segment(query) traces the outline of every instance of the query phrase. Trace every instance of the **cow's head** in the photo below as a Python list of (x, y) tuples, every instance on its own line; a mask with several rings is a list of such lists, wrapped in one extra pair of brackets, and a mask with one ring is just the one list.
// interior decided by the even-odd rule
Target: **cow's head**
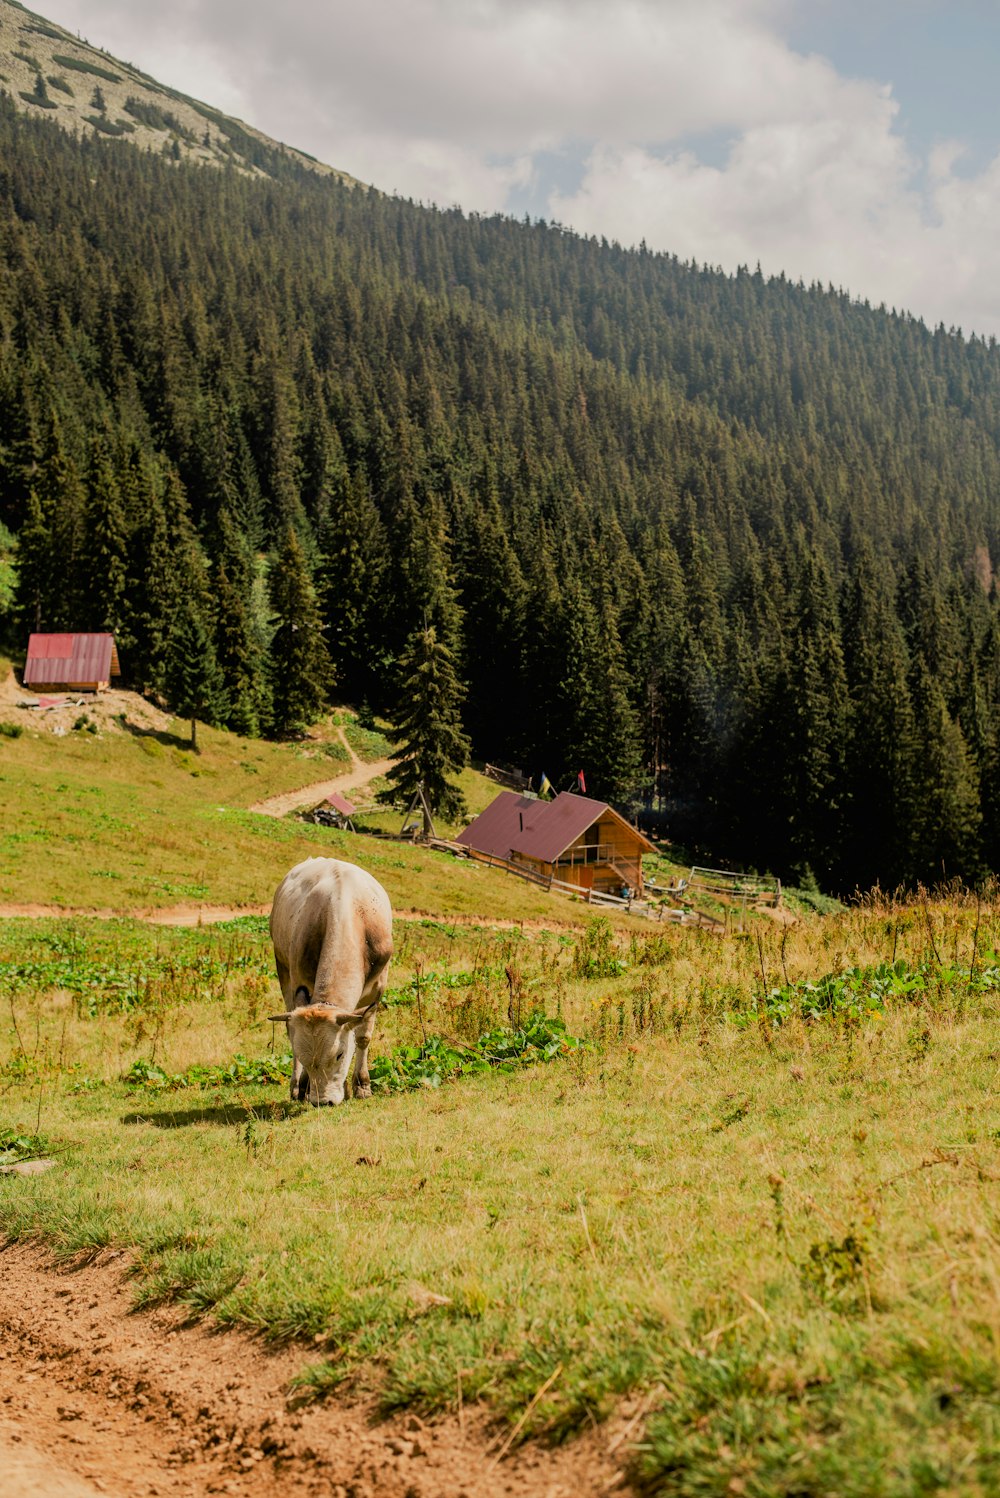
[[(345, 1100), (347, 1076), (354, 1051), (354, 1029), (369, 1017), (372, 1005), (357, 1011), (340, 1009), (328, 1004), (307, 1002), (281, 1014), (268, 1017), (275, 1022), (286, 1023), (296, 1064), (308, 1079), (308, 1101), (315, 1106), (339, 1105)], [(308, 1001), (306, 990), (301, 988), (296, 995), (297, 1001), (301, 994)]]

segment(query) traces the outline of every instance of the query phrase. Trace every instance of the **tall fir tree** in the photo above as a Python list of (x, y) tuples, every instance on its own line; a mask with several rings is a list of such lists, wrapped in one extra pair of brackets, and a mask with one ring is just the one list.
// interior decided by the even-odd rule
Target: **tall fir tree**
[(460, 708), (466, 692), (458, 677), (454, 655), (430, 625), (413, 633), (399, 661), (399, 693), (390, 737), (400, 756), (387, 775), (391, 786), (379, 797), (387, 803), (410, 802), (421, 786), (432, 810), (454, 820), (464, 815), (465, 805), (461, 789), (447, 778), (467, 765), (470, 746), (461, 724)]
[[(90, 629), (118, 631), (124, 617), (128, 567), (128, 533), (125, 512), (110, 443), (103, 435), (94, 440), (87, 476), (87, 497), (85, 513), (86, 564), (90, 587), (81, 588), (81, 608), (87, 615), (86, 624)], [(82, 619), (78, 627), (85, 627)]]
[(180, 601), (173, 622), (166, 652), (165, 690), (172, 710), (180, 717), (189, 719), (191, 726), (191, 748), (197, 749), (197, 721), (213, 725), (221, 722), (226, 710), (224, 684), (216, 659), (211, 635), (193, 600), (188, 597)]
[(284, 735), (302, 729), (315, 719), (328, 704), (333, 684), (333, 668), (323, 634), (323, 622), (305, 553), (295, 531), (290, 528), (286, 531), (283, 547), (273, 562), (269, 582), (269, 590), (274, 629), (270, 650), (270, 662), (273, 728)]
[(391, 660), (387, 578), (389, 562), (386, 532), (362, 471), (333, 486), (328, 509), (320, 524), (318, 539), (321, 557), (317, 580), (330, 654), (342, 697), (357, 704), (366, 701), (377, 707), (387, 706), (386, 688)]

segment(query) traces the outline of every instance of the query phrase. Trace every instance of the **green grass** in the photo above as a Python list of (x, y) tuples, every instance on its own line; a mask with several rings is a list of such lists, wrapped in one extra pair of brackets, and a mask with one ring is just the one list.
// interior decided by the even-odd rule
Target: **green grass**
[[(0, 794), (6, 810), (0, 830), (0, 902), (121, 910), (172, 906), (184, 901), (236, 906), (264, 904), (290, 866), (310, 855), (342, 857), (372, 869), (399, 908), (474, 916), (484, 910), (506, 919), (580, 920), (583, 913), (569, 901), (554, 901), (523, 883), (477, 865), (402, 844), (391, 844), (290, 819), (275, 820), (247, 810), (256, 801), (336, 775), (344, 761), (342, 745), (325, 740), (276, 745), (200, 727), (198, 754), (188, 748), (186, 725), (176, 724), (176, 734), (71, 733), (59, 738), (29, 724), (16, 741), (0, 736)], [(387, 819), (398, 831), (400, 816), (394, 811)]]
[[(168, 736), (42, 734), (29, 724), (19, 740), (0, 739), (2, 899), (83, 906), (264, 903), (288, 866), (312, 851), (358, 860), (385, 883), (397, 909), (428, 912), (395, 920), (396, 952), (372, 1050), (373, 1100), (318, 1112), (287, 1099), (287, 1041), (265, 1019), (280, 1003), (264, 917), (246, 915), (200, 930), (83, 917), (0, 923), (0, 1153), (6, 1160), (50, 1153), (57, 1167), (35, 1177), (0, 1176), (0, 1232), (41, 1237), (62, 1255), (87, 1255), (112, 1242), (131, 1251), (136, 1304), (174, 1301), (194, 1317), (304, 1344), (295, 1402), (346, 1385), (373, 1393), (380, 1407), (438, 1412), (478, 1397), (521, 1434), (563, 1439), (601, 1419), (626, 1392), (638, 1401), (631, 1467), (640, 1490), (668, 1495), (991, 1494), (1000, 1490), (1000, 1087), (1000, 904), (994, 895), (897, 905), (881, 900), (781, 929), (765, 921), (732, 936), (599, 919), (485, 868), (419, 849), (252, 814), (250, 802), (323, 776), (322, 745), (266, 745), (206, 731), (199, 756)], [(490, 800), (496, 788), (467, 771), (469, 791)]]
[(1000, 1449), (1000, 1089), (1000, 998), (989, 979), (1000, 938), (1000, 904), (966, 902), (876, 906), (796, 927), (723, 940), (695, 929), (623, 933), (598, 920), (579, 934), (401, 920), (390, 991), (373, 1043), (373, 1071), (432, 1054), (428, 1037), (459, 1053), (486, 1033), (515, 1031), (542, 1009), (587, 1042), (543, 1064), (473, 1072), (320, 1112), (287, 1101), (284, 1034), (271, 1053), (266, 1016), (278, 998), (263, 920), (248, 917), (211, 930), (157, 930), (129, 921), (5, 922), (0, 927), (0, 977), (10, 1001), (0, 1053), (0, 1125), (21, 1140), (43, 1133), (59, 1167), (35, 1178), (0, 1178), (0, 1230), (44, 1236), (62, 1254), (89, 1253), (108, 1242), (132, 1246), (137, 1305), (174, 1300), (192, 1316), (304, 1343), (298, 1401), (343, 1384), (373, 1390), (381, 1407), (441, 1411), (478, 1396), (512, 1424), (531, 1408), (522, 1430), (562, 1439), (607, 1414), (626, 1391), (642, 1401), (632, 1466), (643, 1489), (662, 1494), (995, 1493)]
[(347, 717), (344, 726), (345, 736), (352, 749), (359, 759), (366, 763), (393, 756), (392, 745), (385, 735), (377, 730), (364, 728), (354, 719)]

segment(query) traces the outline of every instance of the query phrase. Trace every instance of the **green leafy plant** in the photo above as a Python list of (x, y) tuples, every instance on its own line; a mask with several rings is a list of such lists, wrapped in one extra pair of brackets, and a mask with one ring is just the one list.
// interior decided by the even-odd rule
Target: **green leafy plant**
[(572, 961), (572, 969), (575, 976), (590, 979), (617, 976), (628, 970), (628, 963), (621, 955), (613, 929), (607, 917), (601, 916), (593, 919), (576, 945)]
[(549, 1062), (585, 1047), (585, 1042), (569, 1034), (561, 1019), (536, 1013), (519, 1029), (497, 1028), (484, 1033), (475, 1043), (457, 1045), (440, 1036), (429, 1037), (422, 1045), (405, 1045), (373, 1060), (370, 1066), (373, 1087), (376, 1091), (395, 1092), (412, 1090), (422, 1087), (437, 1088), (445, 1081), (496, 1070), (512, 1071), (527, 1065)]
[(0, 1165), (47, 1157), (52, 1153), (52, 1144), (43, 1134), (29, 1132), (9, 1127), (0, 1129)]

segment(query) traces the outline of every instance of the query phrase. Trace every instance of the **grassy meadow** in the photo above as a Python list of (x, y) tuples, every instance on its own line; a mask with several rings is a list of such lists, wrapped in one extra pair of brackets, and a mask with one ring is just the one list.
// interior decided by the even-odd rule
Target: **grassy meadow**
[(278, 997), (262, 918), (185, 931), (124, 920), (5, 921), (0, 928), (0, 981), (3, 985), (0, 1120), (7, 1157), (49, 1151), (58, 1165), (35, 1178), (0, 1177), (0, 1227), (75, 1256), (112, 1242), (132, 1247), (136, 1304), (178, 1300), (193, 1315), (303, 1344), (298, 1400), (345, 1385), (374, 1388), (383, 1407), (437, 1412), (480, 1397), (520, 1436), (564, 1438), (605, 1413), (626, 1390), (640, 1395), (631, 1472), (640, 1489), (661, 1494), (996, 1494), (1000, 1482), (1000, 900), (957, 896), (931, 903), (878, 903), (782, 929), (768, 922), (730, 939), (693, 929), (617, 930), (601, 918), (575, 930), (400, 920), (390, 995), (373, 1042), (375, 1098), (322, 1112), (287, 1101), (285, 1041), (265, 1021)]
[[(15, 739), (0, 735), (0, 904), (38, 904), (124, 912), (193, 902), (227, 906), (253, 906), (268, 902), (283, 874), (300, 859), (321, 854), (364, 863), (385, 886), (397, 908), (474, 916), (484, 911), (507, 920), (573, 918), (569, 902), (553, 902), (524, 883), (402, 844), (378, 843), (366, 837), (249, 812), (256, 801), (335, 776), (350, 768), (343, 746), (334, 741), (275, 744), (200, 727), (198, 753), (183, 743), (184, 725), (177, 724), (178, 734), (114, 730), (97, 736), (82, 732), (59, 737), (30, 727)], [(497, 788), (470, 769), (461, 778), (471, 812), (482, 810)], [(372, 822), (399, 831), (400, 812), (373, 813)]]
[[(879, 900), (780, 926), (760, 916), (731, 934), (600, 918), (494, 871), (428, 851), (250, 813), (252, 802), (338, 771), (323, 745), (266, 745), (206, 730), (197, 756), (169, 734), (76, 733), (60, 738), (33, 731), (0, 739), (0, 902), (123, 912), (190, 901), (244, 908), (265, 903), (285, 870), (311, 852), (349, 858), (373, 870), (399, 910), (391, 985), (372, 1048), (373, 1100), (317, 1112), (287, 1099), (288, 1043), (265, 1019), (280, 1002), (264, 917), (249, 915), (193, 929), (77, 915), (0, 921), (0, 1163), (47, 1155), (56, 1166), (35, 1177), (0, 1175), (0, 1232), (37, 1237), (65, 1256), (88, 1255), (113, 1242), (130, 1249), (136, 1305), (173, 1300), (197, 1316), (302, 1346), (298, 1401), (345, 1386), (373, 1389), (382, 1407), (444, 1412), (480, 1398), (514, 1438), (566, 1439), (631, 1393), (640, 1411), (629, 1433), (633, 1482), (649, 1494), (1000, 1494), (1000, 897), (961, 894), (902, 904)], [(476, 811), (493, 789), (468, 771), (465, 789)], [(377, 759), (377, 739), (354, 747)]]

